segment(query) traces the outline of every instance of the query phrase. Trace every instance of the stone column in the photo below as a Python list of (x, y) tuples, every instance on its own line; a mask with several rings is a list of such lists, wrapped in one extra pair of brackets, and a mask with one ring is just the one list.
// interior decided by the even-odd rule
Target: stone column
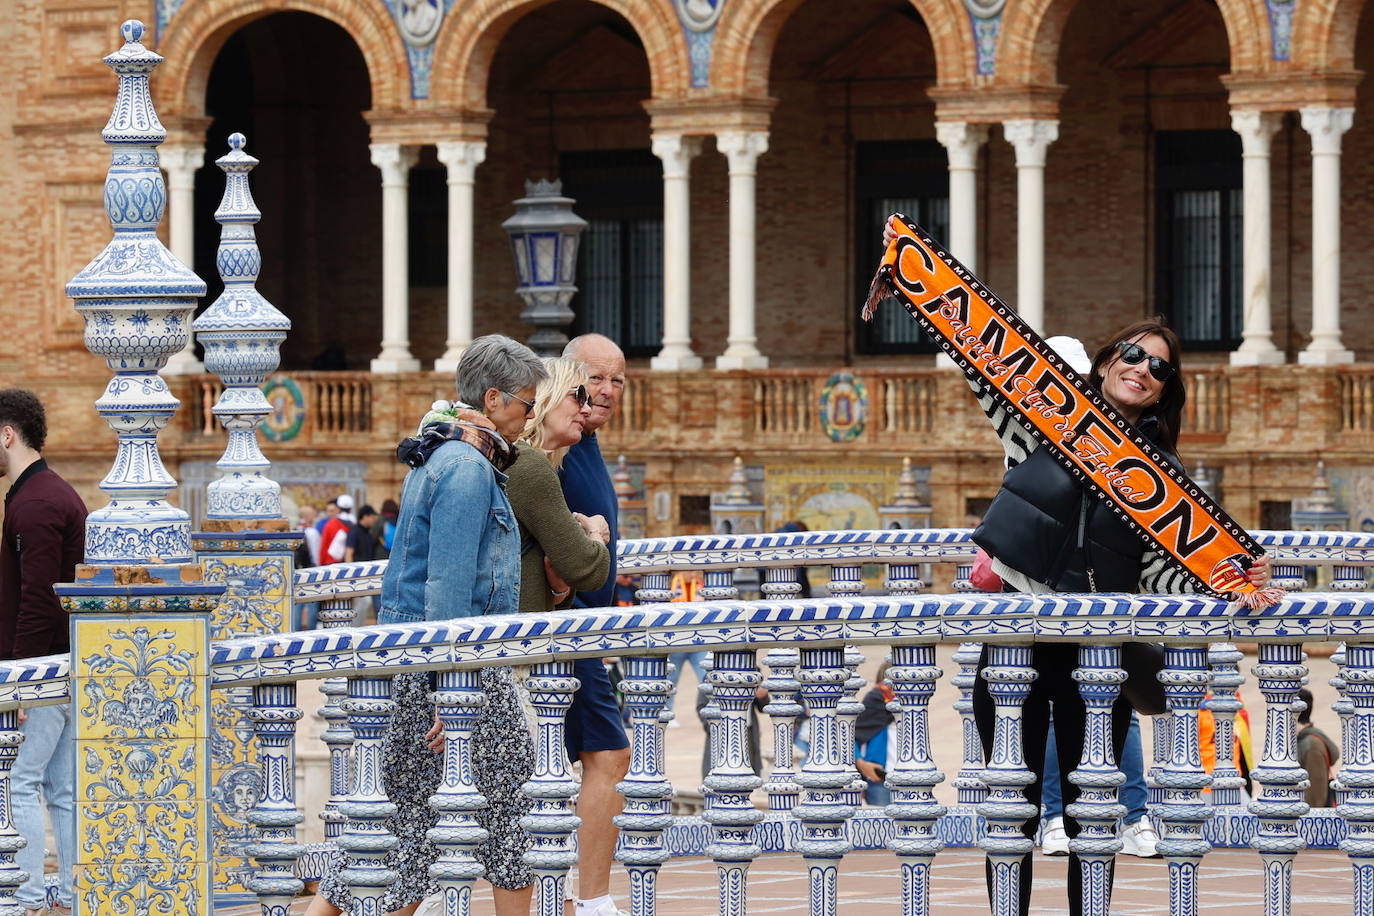
[(1044, 174), (1047, 148), (1058, 136), (1058, 121), (1045, 119), (1020, 119), (1003, 122), (1004, 138), (1015, 148), (1018, 195), (1017, 224), (1017, 300), (1015, 305), (1022, 318), (1039, 333), (1048, 334), (1044, 324)]
[(936, 136), (947, 152), (949, 179), (949, 237), (947, 241), (950, 253), (972, 272), (977, 272), (977, 188), (978, 152), (989, 136), (987, 125), (953, 121), (937, 121)]
[(372, 163), (382, 172), (383, 306), (383, 324), (382, 347), (379, 356), (371, 361), (371, 371), (375, 373), (390, 373), (418, 371), (419, 363), (411, 354), (409, 347), (408, 316), (408, 174), (417, 159), (417, 150), (395, 143), (372, 143), (370, 147)]
[(755, 269), (756, 261), (756, 161), (768, 149), (767, 132), (731, 130), (717, 133), (717, 149), (728, 158), (729, 166), (729, 271), (729, 331), (726, 352), (715, 361), (716, 369), (763, 369), (769, 362), (756, 348), (755, 313), (756, 289)]
[[(203, 145), (177, 145), (163, 145), (159, 151), (160, 164), (167, 174), (168, 201), (170, 209), (169, 224), (170, 249), (173, 255), (189, 268), (194, 268), (194, 185), (196, 172), (204, 162), (205, 149)], [(195, 358), (193, 340), (188, 340), (186, 347), (171, 357), (163, 371), (165, 375), (199, 374), (205, 367)]]
[(438, 158), (447, 168), (448, 200), (448, 335), (445, 354), (435, 362), (435, 372), (455, 373), (462, 352), (473, 338), (474, 211), (475, 170), (485, 159), (487, 144), (483, 141), (440, 142), (437, 146)]
[(1310, 345), (1299, 354), (1299, 363), (1306, 365), (1332, 365), (1354, 362), (1354, 353), (1342, 345), (1340, 327), (1340, 221), (1341, 217), (1340, 166), (1342, 136), (1352, 125), (1354, 108), (1309, 107), (1301, 109), (1301, 124), (1311, 137), (1312, 151), (1312, 333)]
[(1282, 113), (1244, 110), (1232, 112), (1232, 128), (1241, 136), (1243, 152), (1243, 339), (1239, 348), (1231, 354), (1230, 361), (1236, 365), (1270, 365), (1283, 363), (1284, 355), (1273, 345), (1271, 323), (1270, 279), (1271, 237), (1270, 146), (1272, 137), (1281, 125)]
[(701, 139), (677, 134), (660, 134), (652, 138), (653, 153), (662, 160), (664, 169), (664, 244), (663, 345), (660, 353), (651, 359), (651, 368), (658, 370), (689, 370), (701, 368), (703, 362), (691, 349), (690, 293), (690, 246), (691, 242), (689, 173), (691, 160), (700, 152)]

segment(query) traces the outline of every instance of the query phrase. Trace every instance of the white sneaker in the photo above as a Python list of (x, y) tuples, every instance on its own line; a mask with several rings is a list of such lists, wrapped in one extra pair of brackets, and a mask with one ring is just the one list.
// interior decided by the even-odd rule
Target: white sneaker
[(630, 914), (620, 910), (611, 898), (600, 898), (600, 903), (589, 905), (580, 899), (576, 901), (575, 912), (576, 916), (630, 916)]
[(1050, 856), (1067, 856), (1069, 852), (1069, 838), (1065, 832), (1062, 817), (1050, 818), (1044, 825), (1041, 840), (1041, 849), (1044, 854)]
[(1122, 854), (1145, 858), (1161, 858), (1157, 847), (1160, 839), (1147, 816), (1142, 819), (1132, 824), (1125, 826), (1120, 835), (1123, 845)]

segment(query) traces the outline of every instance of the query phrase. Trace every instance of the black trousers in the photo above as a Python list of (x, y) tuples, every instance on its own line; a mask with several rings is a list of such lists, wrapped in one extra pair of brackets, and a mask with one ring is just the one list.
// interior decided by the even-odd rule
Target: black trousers
[[(1080, 795), (1079, 787), (1068, 780), (1069, 774), (1078, 767), (1084, 743), (1086, 711), (1076, 683), (1070, 675), (1078, 663), (1078, 643), (1040, 643), (1033, 646), (1032, 665), (1038, 671), (1022, 710), (1022, 746), (1027, 767), (1037, 778), (1023, 790), (1027, 801), (1038, 809), (1035, 815), (1024, 823), (1023, 834), (1033, 840), (1040, 824), (1040, 807), (1051, 703), (1064, 808), (1064, 828), (1070, 838), (1078, 836), (1079, 824), (1066, 810)], [(982, 674), (989, 661), (989, 646), (984, 644), (978, 665), (978, 678), (974, 686), (973, 709), (985, 760), (991, 759), (996, 708)], [(1131, 706), (1123, 696), (1118, 698), (1112, 709), (1112, 738), (1115, 758), (1119, 764), (1131, 718)], [(1071, 851), (1068, 866), (1068, 899), (1070, 916), (1082, 916), (1082, 877), (1078, 856)], [(1023, 916), (1029, 913), (1033, 851), (1024, 856), (1020, 869), (1019, 912)], [(991, 862), (984, 863), (990, 904), (992, 900), (993, 886)]]

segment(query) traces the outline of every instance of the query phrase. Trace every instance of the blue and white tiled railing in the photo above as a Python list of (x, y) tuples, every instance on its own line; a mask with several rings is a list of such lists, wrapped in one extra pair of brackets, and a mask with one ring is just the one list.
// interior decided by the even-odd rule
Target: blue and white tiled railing
[[(981, 844), (994, 861), (996, 916), (1014, 913), (1022, 822), (1031, 812), (1020, 792), (1029, 779), (1020, 751), (1020, 705), (1032, 679), (1027, 646), (1039, 640), (1080, 642), (1078, 678), (1090, 711), (1089, 739), (1078, 773), (1084, 786), (1079, 845), (1089, 912), (1106, 913), (1104, 865), (1116, 851), (1116, 775), (1103, 718), (1122, 680), (1118, 645), (1130, 639), (1165, 644), (1164, 686), (1170, 705), (1151, 773), (1174, 914), (1194, 914), (1201, 885), (1194, 878), (1210, 846), (1247, 841), (1261, 854), (1265, 916), (1289, 915), (1291, 867), (1301, 847), (1338, 845), (1352, 858), (1354, 914), (1374, 912), (1374, 594), (1366, 590), (1365, 567), (1374, 564), (1374, 536), (1355, 533), (1260, 532), (1259, 539), (1275, 558), (1277, 576), (1299, 590), (1312, 566), (1329, 569), (1329, 591), (1293, 591), (1278, 608), (1250, 612), (1201, 596), (1093, 595), (1035, 597), (971, 593), (960, 570), (952, 594), (923, 594), (931, 564), (967, 564), (973, 555), (966, 530), (834, 532), (652, 539), (621, 544), (620, 571), (642, 576), (641, 599), (662, 600), (673, 571), (707, 571), (710, 600), (392, 626), (352, 627), (352, 598), (378, 593), (384, 562), (299, 571), (295, 598), (319, 604), (322, 629), (217, 642), (210, 647), (209, 674), (214, 688), (251, 688), (264, 791), (250, 819), (259, 827), (258, 876), (251, 884), (267, 914), (284, 913), (302, 880), (317, 875), (323, 849), (297, 843), (293, 745), (298, 681), (322, 680), (331, 770), (330, 797), (323, 810), (327, 841), (345, 839), (359, 912), (374, 912), (386, 881), (380, 861), (392, 841), (383, 823), (390, 808), (377, 779), (383, 735), (392, 712), (390, 676), (400, 671), (440, 671), (435, 699), (449, 742), (446, 776), (432, 802), (445, 818), (437, 876), (460, 914), (480, 868), (473, 860), (471, 726), (481, 698), (475, 671), (488, 664), (531, 665), (541, 757), (528, 790), (541, 799), (542, 839), (532, 857), (544, 888), (538, 912), (557, 914), (574, 830), (566, 765), (543, 757), (562, 753), (562, 720), (575, 656), (621, 657), (634, 744), (619, 856), (631, 874), (634, 916), (653, 914), (657, 868), (672, 855), (706, 854), (719, 864), (722, 913), (746, 913), (749, 863), (762, 852), (798, 851), (808, 867), (812, 913), (837, 913), (836, 876), (844, 855), (855, 848), (891, 848), (900, 866), (903, 914), (928, 914), (932, 863), (944, 846)], [(719, 710), (709, 779), (710, 817), (676, 820), (668, 814), (672, 790), (664, 771), (663, 734), (671, 691), (665, 656), (673, 651), (713, 650), (712, 685)], [(1343, 749), (1336, 812), (1304, 817), (1303, 771), (1296, 766), (1294, 697), (1306, 672), (1301, 643), (1338, 644)], [(890, 646), (898, 752), (887, 779), (893, 801), (885, 810), (856, 809), (852, 706), (858, 685), (845, 647)], [(1230, 735), (1239, 641), (1259, 643), (1258, 686), (1265, 699), (1264, 751), (1248, 813), (1216, 801), (1237, 801), (1229, 742), (1220, 745), (1213, 778), (1201, 770), (1195, 717), (1210, 685), (1218, 735)], [(935, 646), (955, 642), (965, 763), (953, 777), (960, 803), (946, 811), (932, 790), (947, 778), (933, 764), (926, 708), (940, 676)], [(66, 657), (0, 664), (0, 750), (16, 744), (12, 708), (71, 700)], [(790, 735), (803, 703), (811, 716), (811, 749), (799, 767), (783, 752), (761, 781), (748, 767), (745, 711), (759, 682), (772, 691), (767, 710), (780, 736)], [(740, 600), (732, 570), (804, 566), (830, 567), (830, 597)], [(998, 711), (993, 764), (984, 769), (968, 717), (976, 643), (990, 643), (989, 681)], [(0, 819), (0, 905), (14, 884), (7, 819)], [(887, 569), (884, 594), (863, 595), (862, 566)], [(791, 595), (785, 576), (767, 576), (762, 590), (769, 596)], [(770, 810), (755, 811), (748, 794), (762, 781)], [(0, 795), (7, 792), (10, 757), (0, 751)], [(1215, 778), (1215, 798), (1201, 791)]]

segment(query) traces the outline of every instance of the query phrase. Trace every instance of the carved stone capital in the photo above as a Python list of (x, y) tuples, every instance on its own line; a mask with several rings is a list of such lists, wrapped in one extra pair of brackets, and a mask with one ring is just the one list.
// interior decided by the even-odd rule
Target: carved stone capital
[(436, 146), (438, 159), (447, 169), (449, 183), (473, 183), (476, 167), (485, 161), (487, 144), (483, 141), (441, 141)]
[(718, 132), (716, 136), (717, 149), (728, 158), (730, 174), (755, 174), (757, 158), (768, 150), (768, 132), (731, 130)]
[(975, 169), (978, 151), (987, 140), (989, 132), (986, 124), (973, 123), (962, 121), (936, 121), (936, 139), (946, 148), (950, 169)]
[(408, 182), (408, 173), (418, 159), (418, 150), (414, 147), (391, 143), (372, 143), (369, 147), (372, 163), (382, 171), (383, 186), (392, 185), (405, 186)]
[(652, 151), (664, 164), (664, 178), (683, 178), (688, 175), (691, 160), (701, 152), (701, 138), (679, 134), (657, 134), (652, 137)]
[(1241, 137), (1244, 156), (1269, 157), (1271, 136), (1280, 128), (1282, 121), (1282, 112), (1248, 110), (1233, 110), (1231, 115), (1232, 127)]
[(1313, 155), (1339, 155), (1341, 151), (1342, 136), (1353, 124), (1354, 109), (1345, 107), (1326, 107), (1313, 106), (1301, 108), (1300, 113), (1302, 127), (1311, 137)]
[(1048, 146), (1058, 138), (1058, 121), (1050, 119), (1016, 119), (1003, 122), (1004, 138), (1014, 147), (1017, 167), (1044, 167)]

